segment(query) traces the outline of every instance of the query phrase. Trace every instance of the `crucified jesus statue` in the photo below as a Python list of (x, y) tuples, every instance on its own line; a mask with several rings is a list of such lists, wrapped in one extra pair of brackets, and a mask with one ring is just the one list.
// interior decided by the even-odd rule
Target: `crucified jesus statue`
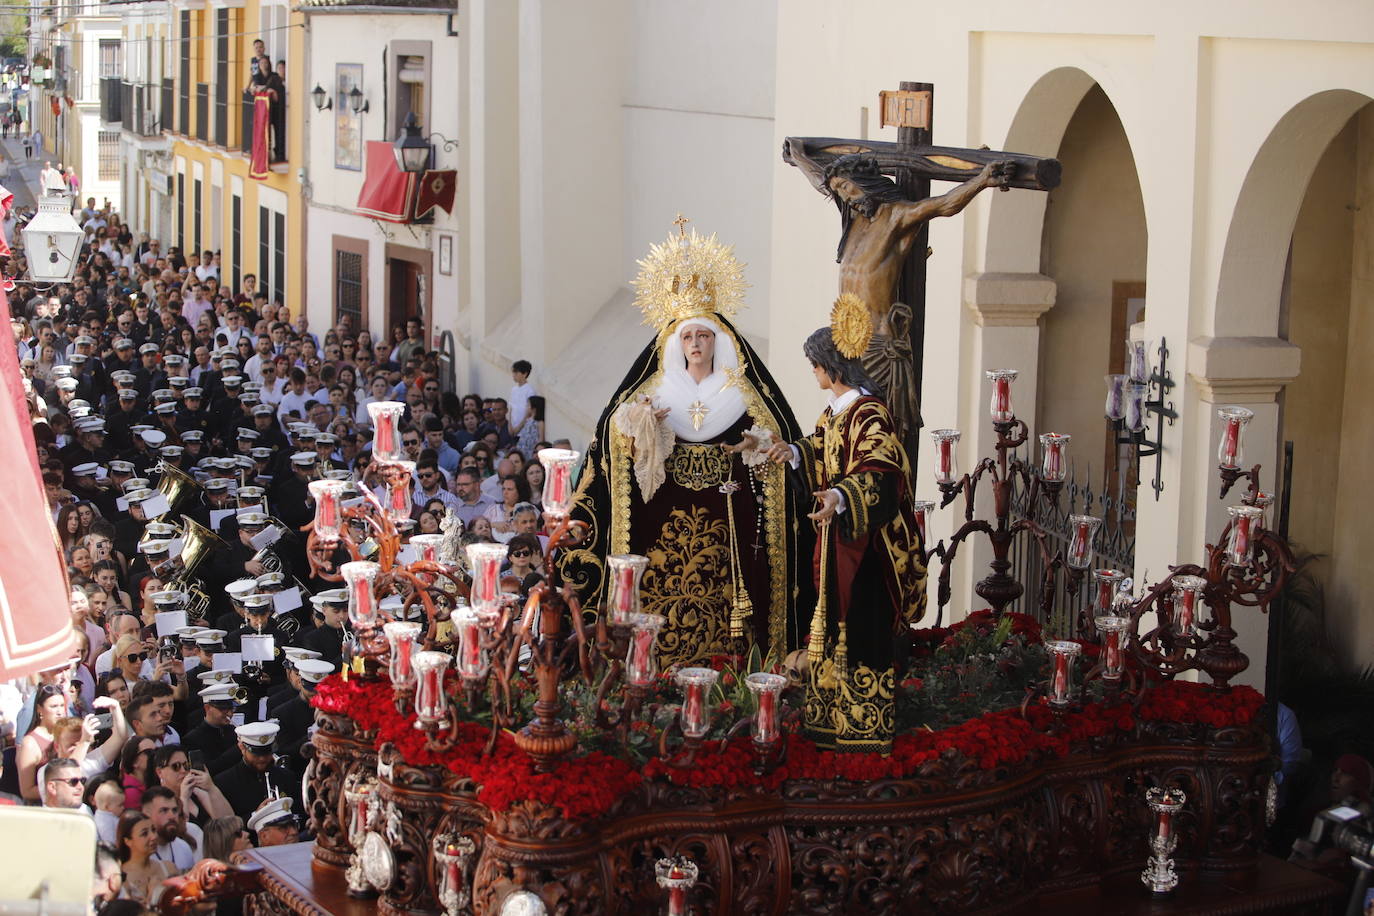
[(978, 173), (944, 195), (909, 201), (894, 182), (883, 174), (878, 157), (869, 153), (848, 153), (823, 164), (811, 155), (803, 138), (787, 138), (782, 158), (803, 171), (814, 186), (835, 202), (840, 212), (842, 231), (837, 253), (840, 270), (840, 293), (853, 293), (865, 303), (873, 322), (874, 337), (861, 362), (872, 378), (884, 388), (884, 395), (904, 440), (911, 441), (920, 425), (919, 406), (911, 349), (910, 327), (913, 319), (924, 321), (924, 315), (913, 316), (910, 305), (897, 301), (897, 288), (905, 264), (922, 227), (933, 218), (954, 215), (962, 211), (980, 191), (990, 187), (1007, 188), (1013, 180), (1018, 163), (1008, 158), (986, 162)]

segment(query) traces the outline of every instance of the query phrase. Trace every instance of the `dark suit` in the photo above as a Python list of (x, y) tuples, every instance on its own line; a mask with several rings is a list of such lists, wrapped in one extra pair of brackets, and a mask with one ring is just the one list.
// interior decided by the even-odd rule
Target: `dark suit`
[(298, 813), (304, 811), (300, 797), (300, 777), (284, 767), (274, 766), (266, 775), (249, 768), (240, 756), (239, 760), (231, 767), (214, 775), (214, 782), (231, 806), (235, 814), (246, 822), (267, 797), (267, 783), (265, 777), (270, 778), (271, 784), (279, 793), (290, 796), (293, 800), (292, 811)]

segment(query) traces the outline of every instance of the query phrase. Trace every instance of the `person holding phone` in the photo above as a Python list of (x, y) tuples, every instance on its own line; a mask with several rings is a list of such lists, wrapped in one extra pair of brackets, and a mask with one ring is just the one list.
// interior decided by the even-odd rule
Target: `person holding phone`
[[(89, 780), (104, 772), (116, 761), (129, 732), (128, 723), (118, 702), (109, 696), (95, 698), (92, 705), (98, 711), (83, 718), (67, 717), (59, 720), (54, 727), (53, 757), (74, 759), (80, 764), (81, 772)], [(107, 732), (109, 736), (98, 745), (94, 745), (98, 736)]]

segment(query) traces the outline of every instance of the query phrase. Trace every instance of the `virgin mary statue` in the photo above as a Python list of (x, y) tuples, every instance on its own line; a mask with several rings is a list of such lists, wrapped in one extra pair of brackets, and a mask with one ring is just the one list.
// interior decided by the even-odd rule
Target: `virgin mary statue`
[[(767, 443), (798, 439), (800, 429), (763, 363), (729, 320), (743, 298), (742, 268), (730, 248), (711, 238), (685, 232), (680, 222), (678, 234), (652, 249), (636, 281), (637, 303), (657, 333), (636, 359), (602, 415), (584, 461), (572, 514), (589, 529), (580, 547), (561, 552), (560, 571), (578, 589), (586, 608), (596, 608), (602, 596), (608, 554), (641, 554), (649, 560), (641, 585), (643, 611), (666, 618), (658, 640), (660, 665), (693, 665), (715, 655), (742, 655), (752, 643), (781, 657), (797, 638), (797, 558), (810, 558), (810, 527), (781, 467), (764, 459)], [(759, 448), (736, 454), (723, 446), (739, 443), (748, 430), (761, 442)]]

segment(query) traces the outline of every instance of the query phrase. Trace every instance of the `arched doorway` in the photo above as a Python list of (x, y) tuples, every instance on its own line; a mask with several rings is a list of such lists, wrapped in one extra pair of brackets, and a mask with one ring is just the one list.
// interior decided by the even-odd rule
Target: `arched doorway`
[[(1311, 100), (1303, 105), (1326, 103), (1325, 131), (1308, 133), (1309, 179), (1299, 184), (1290, 244), (1278, 266), (1282, 271), (1275, 303), (1277, 334), (1302, 349), (1301, 373), (1283, 391), (1280, 402), (1280, 440), (1294, 443), (1294, 471), (1289, 499), (1290, 537), (1302, 551), (1315, 555), (1311, 570), (1322, 591), (1326, 642), (1338, 663), (1349, 671), (1374, 664), (1374, 599), (1361, 577), (1374, 544), (1374, 516), (1368, 511), (1364, 477), (1374, 445), (1374, 410), (1369, 407), (1369, 393), (1374, 390), (1374, 186), (1374, 103), (1353, 93), (1339, 93), (1340, 108), (1329, 108), (1332, 99)], [(1343, 108), (1357, 102), (1361, 106), (1349, 117), (1339, 118)], [(1314, 609), (1294, 604), (1291, 614), (1311, 614)], [(1287, 646), (1287, 651), (1312, 652), (1315, 646)]]
[[(1121, 506), (1123, 491), (1134, 500), (1134, 481), (1120, 482), (1103, 472), (1116, 465), (1114, 443), (1103, 418), (1103, 375), (1121, 368), (1128, 325), (1143, 318), (1147, 247), (1145, 208), (1131, 144), (1118, 112), (1102, 85), (1080, 68), (1061, 68), (1043, 75), (1027, 92), (1008, 132), (1005, 148), (1059, 158), (1064, 167), (1064, 183), (1047, 195), (997, 194), (990, 205), (982, 281), (1031, 294), (1019, 301), (993, 298), (973, 304), (980, 324), (1017, 336), (1015, 350), (1034, 388), (1034, 431), (1072, 434), (1072, 464), (1077, 484), (1060, 502), (1056, 517), (1040, 516), (1053, 537), (1057, 528), (1067, 535), (1069, 512), (1088, 511), (1105, 519), (1100, 565), (1132, 569), (1134, 548), (1133, 512)], [(1028, 545), (1013, 552), (1017, 577), (1024, 582), (1039, 581), (1039, 552)], [(1061, 596), (1054, 605), (1071, 618), (1070, 603)], [(1023, 599), (1021, 610), (1033, 611), (1036, 599)], [(1049, 287), (1050, 296), (1036, 300), (1033, 292)]]
[[(1044, 315), (1039, 370), (1038, 429), (1072, 434), (1075, 470), (1080, 480), (1097, 490), (1107, 486), (1118, 491), (1116, 449), (1103, 418), (1104, 396), (1103, 375), (1123, 372), (1124, 344), (1131, 324), (1144, 320), (1147, 235), (1144, 205), (1132, 150), (1115, 107), (1100, 87), (1094, 86), (1084, 95), (1066, 129), (1058, 155), (1064, 167), (1065, 182), (1048, 195), (1041, 252), (1041, 271), (1057, 283), (1056, 304)], [(1135, 481), (1127, 478), (1123, 490), (1133, 495)]]

